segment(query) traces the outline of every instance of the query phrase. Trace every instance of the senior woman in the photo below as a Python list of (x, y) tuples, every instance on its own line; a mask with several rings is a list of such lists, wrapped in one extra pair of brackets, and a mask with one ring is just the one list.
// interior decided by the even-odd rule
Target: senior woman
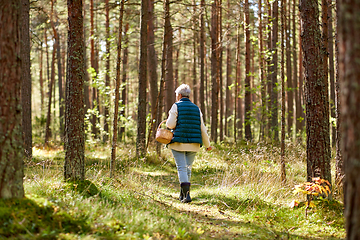
[(191, 90), (188, 84), (182, 84), (175, 90), (177, 102), (173, 104), (169, 111), (169, 115), (165, 125), (169, 128), (173, 130), (173, 138), (169, 145), (175, 160), (181, 189), (180, 192), (179, 200), (185, 203), (191, 202), (190, 191), (190, 186), (191, 170), (196, 154), (200, 149), (203, 144), (207, 150), (212, 150), (206, 128), (203, 121), (202, 113), (198, 106), (191, 102), (189, 98)]

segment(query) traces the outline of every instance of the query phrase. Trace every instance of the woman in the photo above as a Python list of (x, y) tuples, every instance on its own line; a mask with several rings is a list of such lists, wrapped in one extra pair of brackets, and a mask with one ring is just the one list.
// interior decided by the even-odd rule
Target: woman
[(210, 150), (212, 149), (203, 119), (201, 111), (195, 104), (191, 102), (189, 98), (191, 91), (190, 87), (186, 84), (182, 84), (175, 90), (177, 102), (173, 104), (169, 112), (169, 116), (166, 122), (166, 126), (171, 129), (173, 129), (173, 138), (169, 146), (175, 159), (177, 167), (181, 190), (179, 200), (185, 203), (191, 202), (190, 191), (190, 181), (192, 165), (195, 159), (196, 152), (200, 150), (201, 145), (205, 146), (206, 150)]

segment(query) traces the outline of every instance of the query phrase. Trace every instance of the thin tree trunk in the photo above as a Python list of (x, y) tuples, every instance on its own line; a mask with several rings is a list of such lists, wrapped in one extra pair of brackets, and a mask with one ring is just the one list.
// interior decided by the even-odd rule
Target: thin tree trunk
[[(227, 17), (229, 21), (226, 26), (227, 36), (226, 40), (227, 44), (226, 49), (226, 93), (226, 101), (225, 106), (226, 104), (225, 113), (225, 124), (224, 129), (225, 135), (229, 137), (230, 135), (230, 130), (231, 122), (230, 117), (232, 114), (232, 107), (231, 109), (232, 103), (232, 93), (230, 89), (231, 83), (232, 85), (231, 76), (232, 72), (231, 57), (231, 37), (230, 30), (231, 32), (230, 25), (230, 12), (228, 12)], [(231, 5), (230, 0), (227, 0), (227, 6), (229, 10)]]
[(260, 68), (259, 75), (260, 73), (261, 94), (261, 112), (260, 131), (260, 135), (259, 139), (263, 141), (265, 136), (266, 118), (266, 83), (264, 75), (264, 56), (263, 51), (264, 53), (263, 40), (263, 33), (262, 4), (262, 0), (259, 0), (258, 4), (259, 12), (259, 47), (260, 45), (259, 52), (259, 56)]
[(198, 59), (197, 50), (198, 36), (198, 32), (197, 25), (198, 27), (196, 13), (197, 10), (196, 5), (197, 7), (195, 0), (193, 0), (193, 45), (193, 71), (192, 75), (193, 79), (193, 87), (192, 89), (193, 101), (197, 106), (198, 104), (198, 88), (197, 69), (197, 57)]
[(145, 144), (146, 132), (146, 97), (147, 75), (147, 33), (148, 11), (147, 13), (148, 5), (148, 0), (142, 0), (141, 3), (140, 37), (140, 50), (139, 73), (139, 80), (138, 103), (138, 108), (137, 131), (136, 150), (136, 154), (138, 157), (145, 156), (146, 152)]
[(205, 69), (205, 23), (204, 19), (205, 9), (205, 0), (201, 0), (201, 4), (200, 23), (200, 50), (199, 48), (200, 56), (200, 94), (199, 92), (200, 107), (203, 114), (203, 118), (206, 123), (206, 118), (205, 97)]
[(218, 94), (219, 96), (218, 77), (219, 79), (218, 72), (217, 50), (218, 46), (218, 37), (217, 39), (219, 29), (218, 28), (218, 13), (217, 15), (218, 9), (218, 0), (215, 0), (212, 5), (211, 30), (211, 72), (212, 86), (211, 105), (212, 103), (211, 112), (211, 137), (212, 141), (217, 142), (218, 114), (218, 103), (219, 99)]
[(87, 47), (86, 40), (86, 23), (85, 25), (86, 17), (86, 2), (87, 1), (83, 0), (83, 13), (84, 31), (84, 63), (85, 67), (84, 90), (85, 108), (85, 114), (87, 114), (87, 113), (90, 108), (90, 88), (88, 72), (87, 73), (88, 65), (87, 60), (86, 45)]
[(331, 126), (331, 143), (334, 148), (336, 144), (336, 127), (333, 123), (333, 122), (336, 118), (335, 108), (336, 110), (335, 101), (335, 85), (334, 81), (335, 77), (334, 62), (334, 40), (333, 23), (332, 8), (333, 8), (331, 0), (328, 0), (328, 33), (329, 39), (328, 43), (329, 61), (329, 69), (330, 91), (330, 102)]
[(24, 198), (24, 193), (23, 180), (24, 174), (23, 157), (24, 157), (22, 124), (21, 101), (21, 94), (22, 74), (21, 69), (22, 65), (20, 57), (22, 45), (21, 41), (23, 22), (21, 18), (22, 12), (20, 7), (23, 1), (5, 0), (1, 2), (0, 13), (0, 48), (1, 57), (0, 64), (0, 127), (0, 198), (6, 199), (13, 198)]
[[(60, 133), (60, 137), (63, 142), (64, 139), (64, 103), (63, 84), (63, 75), (61, 57), (61, 49), (60, 42), (61, 44), (60, 38), (61, 40), (60, 34), (58, 29), (56, 29), (57, 34), (56, 37), (55, 41), (57, 42), (57, 56), (58, 76), (58, 82), (59, 102), (59, 115)], [(59, 24), (57, 19), (57, 25)]]
[(237, 28), (237, 38), (236, 59), (236, 71), (235, 92), (235, 101), (234, 114), (234, 140), (236, 143), (237, 139), (242, 139), (243, 136), (242, 131), (242, 100), (240, 96), (241, 86), (241, 62), (240, 51), (241, 46), (240, 27), (240, 23)]
[[(267, 96), (268, 94), (267, 100), (268, 104), (267, 105), (267, 112), (268, 116), (267, 121), (267, 131), (269, 139), (272, 139), (272, 135), (271, 124), (272, 124), (271, 117), (272, 107), (271, 98), (273, 89), (272, 88), (272, 55), (271, 55), (266, 58), (267, 65)], [(269, 1), (270, 0), (266, 0), (267, 12), (268, 16), (267, 21), (267, 30), (268, 34), (267, 41), (267, 45), (268, 51), (272, 51), (272, 31), (270, 25), (272, 22), (272, 14), (271, 5)]]
[(175, 100), (175, 96), (174, 92), (175, 90), (174, 86), (173, 69), (173, 30), (172, 28), (170, 18), (171, 20), (170, 13), (170, 0), (166, 0), (165, 3), (165, 14), (166, 12), (165, 19), (165, 31), (167, 32), (166, 39), (167, 44), (166, 53), (166, 63), (165, 84), (166, 93), (165, 112), (167, 113), (170, 109)]
[(41, 41), (40, 47), (40, 51), (39, 70), (39, 75), (40, 91), (41, 109), (41, 115), (43, 115), (44, 107), (44, 88), (43, 71), (43, 50), (42, 43)]
[(345, 175), (344, 170), (342, 154), (341, 144), (342, 132), (341, 134), (342, 124), (342, 116), (340, 110), (341, 103), (340, 94), (340, 88), (339, 69), (339, 32), (338, 34), (339, 28), (338, 24), (339, 20), (339, 5), (338, 7), (339, 2), (340, 1), (336, 0), (336, 26), (337, 32), (336, 30), (335, 45), (336, 68), (335, 85), (335, 89), (336, 123), (336, 146), (335, 167), (336, 171), (335, 176), (335, 183), (341, 186), (343, 184)]
[(285, 34), (286, 28), (286, 0), (281, 0), (281, 144), (280, 148), (281, 154), (280, 152), (281, 159), (280, 157), (281, 173), (281, 183), (284, 185), (286, 182), (285, 156), (285, 76), (284, 72), (285, 68), (284, 50), (285, 36), (287, 41), (287, 34)]
[(84, 155), (85, 145), (84, 116), (84, 76), (85, 72), (84, 65), (84, 45), (82, 6), (82, 0), (73, 1), (68, 0), (68, 21), (69, 25), (68, 44), (68, 66), (66, 86), (66, 91), (65, 120), (66, 124), (65, 129), (65, 152), (64, 175), (65, 180), (79, 180), (83, 181), (85, 177)]
[(112, 149), (111, 153), (110, 172), (110, 178), (114, 177), (115, 165), (116, 151), (118, 134), (117, 133), (118, 117), (119, 103), (120, 95), (119, 97), (120, 81), (120, 77), (121, 57), (121, 53), (122, 29), (123, 21), (124, 5), (124, 1), (126, 0), (121, 0), (119, 26), (117, 53), (116, 77), (115, 96), (115, 102), (114, 104), (115, 106), (113, 124), (113, 130)]
[(277, 45), (278, 39), (278, 0), (275, 0), (273, 3), (272, 17), (273, 21), (272, 38), (272, 51), (273, 51), (271, 71), (271, 94), (270, 98), (271, 108), (270, 115), (271, 113), (271, 129), (270, 127), (271, 135), (271, 139), (277, 141), (279, 140), (278, 119), (278, 100), (277, 79), (278, 57)]
[[(105, 24), (106, 32), (106, 50), (105, 71), (105, 86), (106, 88), (110, 88), (110, 38), (110, 22), (109, 15), (110, 13), (109, 0), (105, 0), (105, 16), (106, 20)], [(107, 95), (106, 98), (104, 109), (104, 131), (103, 142), (107, 142), (108, 141), (109, 133), (109, 119), (110, 105), (109, 107), (110, 101), (110, 99)]]
[(222, 41), (223, 43), (222, 18), (222, 0), (220, 0), (219, 3), (219, 8), (218, 12), (219, 18), (218, 16), (219, 22), (218, 20), (219, 28), (218, 26), (219, 31), (218, 36), (219, 47), (218, 48), (218, 57), (219, 85), (219, 92), (220, 96), (219, 103), (220, 104), (219, 108), (220, 112), (219, 117), (219, 136), (221, 143), (224, 139), (224, 96), (223, 85), (224, 87), (223, 80), (223, 46)]
[(21, 87), (21, 94), (22, 116), (22, 125), (24, 137), (24, 144), (25, 156), (28, 158), (32, 158), (32, 129), (31, 118), (32, 120), (31, 111), (31, 85), (32, 87), (30, 68), (30, 51), (29, 16), (30, 6), (29, 0), (22, 0), (22, 9), (21, 40), (21, 56), (22, 60), (21, 63), (21, 78), (22, 82)]
[(249, 8), (249, 4), (248, 0), (245, 0), (245, 22), (246, 26), (245, 27), (246, 47), (245, 54), (246, 52), (245, 61), (245, 69), (246, 67), (245, 74), (245, 113), (244, 111), (245, 119), (244, 121), (245, 125), (245, 139), (249, 141), (252, 139), (251, 128), (251, 91), (250, 78), (251, 80), (250, 73), (250, 40), (250, 27)]
[[(301, 98), (300, 94), (301, 90), (299, 85), (298, 76), (298, 66), (297, 41), (298, 41), (297, 36), (297, 30), (296, 25), (297, 27), (298, 23), (296, 20), (297, 13), (296, 12), (297, 1), (295, 0), (293, 4), (293, 16), (292, 23), (293, 27), (292, 31), (293, 43), (293, 75), (294, 83), (295, 105), (296, 109), (295, 118), (296, 116), (295, 124), (295, 128), (297, 140), (298, 140), (300, 134), (301, 128), (301, 119), (302, 113)], [(299, 52), (301, 52), (301, 49), (299, 49)]]
[(289, 139), (293, 139), (293, 129), (294, 107), (294, 92), (292, 73), (292, 60), (291, 56), (290, 35), (290, 25), (291, 21), (290, 14), (291, 1), (288, 2), (290, 3), (284, 3), (289, 5), (289, 10), (288, 12), (285, 5), (284, 20), (284, 24), (285, 37), (284, 41), (286, 41), (286, 66), (287, 86), (288, 90), (287, 91), (287, 96), (288, 106), (287, 113), (288, 111), (287, 122), (287, 130)]
[[(126, 112), (125, 109), (127, 105), (127, 88), (128, 90), (127, 83), (127, 74), (128, 54), (128, 46), (129, 40), (127, 35), (128, 33), (129, 28), (129, 24), (128, 22), (125, 26), (124, 33), (124, 45), (125, 45), (123, 53), (123, 72), (122, 79), (122, 107), (120, 113), (120, 117), (121, 115), (124, 119), (126, 117), (125, 112)], [(119, 133), (119, 138), (122, 139), (123, 137), (124, 136), (124, 142), (125, 140), (124, 132), (125, 134), (125, 124), (123, 120), (122, 121), (122, 122)]]
[[(156, 104), (158, 92), (158, 88), (157, 63), (157, 56), (154, 45), (155, 45), (154, 26), (155, 17), (154, 10), (154, 0), (149, 0), (149, 5), (148, 12), (149, 16), (148, 27), (148, 63), (149, 81), (150, 89), (151, 111), (151, 118), (155, 120), (156, 120), (157, 116), (156, 115)], [(159, 123), (155, 124), (152, 124), (153, 128), (150, 130), (153, 134), (151, 135), (153, 140), (155, 137), (156, 132), (155, 130), (158, 124)]]
[(51, 79), (49, 87), (49, 97), (47, 114), (46, 127), (45, 140), (45, 144), (47, 147), (50, 137), (51, 139), (52, 134), (50, 126), (51, 122), (51, 108), (52, 98), (53, 88), (55, 81), (55, 57), (57, 46), (56, 47), (57, 42), (55, 42), (52, 54), (51, 74)]
[[(94, 84), (97, 77), (97, 72), (94, 70), (96, 69), (95, 50), (95, 43), (94, 38), (95, 40), (94, 27), (94, 0), (90, 0), (90, 61), (91, 67), (95, 72), (92, 75), (92, 83)], [(98, 119), (96, 114), (93, 114), (91, 119), (92, 129), (92, 133), (96, 138), (98, 134), (98, 129), (96, 125), (97, 125)], [(94, 111), (96, 107), (97, 107), (99, 103), (97, 100), (97, 89), (94, 85), (92, 88), (92, 103), (91, 107)]]

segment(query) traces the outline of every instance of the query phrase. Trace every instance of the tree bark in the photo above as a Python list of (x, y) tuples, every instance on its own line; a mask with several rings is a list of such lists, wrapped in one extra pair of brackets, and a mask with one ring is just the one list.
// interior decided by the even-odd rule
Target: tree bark
[(84, 129), (84, 77), (85, 73), (84, 64), (84, 45), (82, 6), (82, 0), (68, 0), (68, 22), (69, 26), (68, 39), (68, 68), (66, 86), (65, 120), (66, 124), (65, 133), (65, 152), (64, 175), (65, 180), (79, 180), (83, 181), (85, 178), (84, 155), (85, 134)]
[[(109, 0), (105, 0), (105, 15), (106, 21), (105, 25), (106, 31), (106, 52), (105, 69), (106, 73), (105, 74), (105, 87), (108, 89), (105, 91), (110, 91), (110, 19), (109, 15), (110, 13)], [(104, 131), (103, 142), (107, 142), (109, 138), (109, 119), (110, 105), (109, 107), (110, 101), (110, 99), (107, 95), (105, 98), (104, 113)]]
[(51, 78), (49, 86), (49, 96), (47, 113), (46, 124), (45, 143), (45, 145), (48, 145), (49, 139), (51, 138), (52, 134), (50, 126), (51, 124), (51, 106), (52, 100), (53, 88), (55, 81), (55, 57), (57, 46), (56, 47), (57, 42), (55, 42), (52, 54), (51, 73)]
[(344, 170), (342, 154), (341, 145), (341, 137), (342, 139), (341, 128), (342, 122), (340, 110), (341, 103), (340, 94), (340, 90), (339, 67), (339, 35), (338, 31), (339, 27), (338, 28), (339, 16), (338, 17), (339, 9), (339, 5), (338, 7), (339, 1), (336, 1), (336, 29), (337, 27), (335, 42), (335, 49), (336, 65), (335, 88), (335, 96), (336, 118), (336, 151), (335, 162), (336, 166), (335, 167), (336, 171), (335, 178), (335, 183), (341, 186), (343, 184), (344, 180)]
[(138, 103), (137, 135), (136, 146), (136, 155), (139, 157), (145, 156), (146, 152), (145, 144), (146, 136), (146, 97), (147, 75), (147, 37), (148, 7), (148, 0), (142, 0), (141, 3), (140, 37), (140, 50), (139, 73), (139, 80)]
[(204, 19), (205, 9), (205, 0), (201, 0), (200, 30), (200, 50), (199, 48), (200, 56), (200, 90), (199, 94), (200, 106), (203, 116), (204, 121), (206, 121), (206, 117), (205, 98), (205, 23)]
[(250, 25), (249, 8), (249, 4), (248, 0), (245, 0), (245, 35), (246, 39), (245, 41), (246, 43), (245, 48), (246, 46), (245, 54), (246, 52), (245, 59), (245, 69), (246, 67), (245, 74), (245, 113), (244, 111), (245, 119), (244, 121), (245, 125), (245, 139), (249, 141), (252, 139), (251, 126), (251, 88), (250, 81), (251, 77), (250, 66), (250, 40), (251, 42), (250, 35)]
[(331, 126), (331, 143), (334, 148), (336, 144), (336, 127), (333, 123), (333, 122), (336, 118), (335, 108), (336, 110), (335, 101), (335, 71), (334, 66), (335, 68), (334, 61), (334, 34), (333, 30), (332, 1), (328, 0), (328, 37), (329, 41), (328, 41), (329, 63), (329, 71), (330, 93), (330, 104)]
[(122, 27), (123, 23), (124, 1), (126, 0), (122, 0), (120, 4), (120, 11), (118, 40), (117, 53), (116, 77), (115, 95), (115, 99), (114, 106), (115, 106), (113, 124), (113, 130), (112, 149), (111, 153), (110, 172), (110, 178), (112, 178), (114, 174), (115, 168), (116, 149), (117, 145), (117, 139), (118, 135), (117, 132), (119, 103), (120, 95), (119, 97), (120, 81), (120, 75), (121, 59), (121, 55)]
[(258, 38), (259, 44), (259, 61), (260, 66), (259, 73), (261, 88), (261, 105), (260, 109), (261, 113), (260, 130), (260, 135), (259, 139), (263, 141), (265, 137), (266, 117), (266, 84), (264, 70), (264, 49), (263, 42), (264, 44), (263, 37), (263, 16), (262, 8), (263, 10), (262, 4), (262, 0), (258, 1), (259, 14), (259, 18), (258, 16), (259, 22), (259, 40)]
[[(286, 4), (287, 4), (286, 0), (281, 0), (281, 132), (280, 153), (280, 164), (281, 172), (280, 174), (281, 178), (281, 182), (284, 186), (286, 182), (285, 156), (285, 72), (284, 74), (285, 66), (285, 59), (284, 52), (285, 36), (287, 41), (288, 37), (287, 39), (286, 29)], [(287, 51), (288, 53), (288, 48)]]
[[(126, 117), (126, 111), (125, 111), (127, 104), (127, 79), (127, 75), (128, 55), (128, 46), (129, 40), (127, 35), (128, 33), (129, 28), (129, 24), (128, 22), (125, 26), (124, 33), (124, 45), (125, 45), (123, 53), (123, 61), (122, 84), (122, 106), (120, 111), (120, 115), (124, 118)], [(125, 141), (125, 135), (124, 137), (125, 129), (125, 124), (123, 120), (122, 119), (119, 133), (119, 137), (120, 139), (124, 138), (124, 143)]]
[(166, 43), (167, 41), (166, 48), (166, 61), (165, 70), (166, 68), (165, 77), (165, 89), (166, 93), (165, 110), (166, 114), (168, 112), (175, 101), (175, 96), (174, 92), (175, 90), (174, 86), (173, 69), (173, 30), (172, 28), (170, 18), (171, 20), (170, 11), (170, 2), (171, 1), (167, 0), (165, 2), (165, 31), (167, 32), (166, 37)]
[[(154, 10), (154, 0), (149, 0), (149, 5), (148, 12), (149, 16), (148, 27), (148, 61), (149, 83), (150, 89), (151, 111), (151, 119), (155, 119), (156, 121), (156, 103), (158, 92), (158, 85), (157, 80), (158, 82), (157, 69), (157, 56), (154, 45), (155, 45), (154, 26), (155, 17)], [(153, 128), (151, 129), (152, 135), (152, 141), (155, 137), (157, 124), (159, 123), (152, 124)]]
[(300, 3), (300, 10), (301, 22), (303, 27), (301, 35), (304, 58), (303, 62), (305, 70), (305, 93), (306, 115), (307, 154), (307, 180), (311, 181), (313, 177), (320, 177), (331, 182), (330, 161), (331, 156), (330, 147), (329, 124), (329, 112), (328, 89), (328, 84), (324, 67), (324, 56), (325, 52), (322, 49), (321, 33), (319, 27), (319, 13), (318, 2), (315, 0), (302, 0)]
[(287, 92), (287, 103), (288, 107), (287, 112), (288, 112), (287, 121), (287, 130), (289, 139), (293, 139), (293, 130), (294, 108), (294, 90), (292, 74), (292, 60), (291, 56), (290, 35), (290, 22), (291, 24), (290, 13), (291, 1), (287, 2), (287, 0), (285, 4), (289, 6), (288, 12), (286, 6), (284, 6), (285, 8), (284, 17), (284, 25), (285, 37), (284, 41), (286, 41), (286, 60)]
[(22, 0), (22, 13), (21, 36), (21, 59), (22, 57), (21, 65), (22, 63), (21, 70), (22, 74), (21, 76), (22, 80), (21, 89), (21, 94), (22, 116), (22, 126), (24, 137), (24, 144), (25, 156), (32, 159), (32, 134), (31, 98), (31, 90), (32, 88), (30, 68), (30, 47), (29, 24), (29, 16), (30, 6), (29, 0)]
[(217, 36), (219, 31), (218, 26), (218, 1), (220, 0), (215, 0), (212, 5), (211, 22), (211, 72), (212, 90), (211, 101), (212, 105), (211, 110), (211, 137), (212, 141), (217, 142), (218, 134), (217, 127), (218, 129), (218, 119), (219, 97), (219, 88), (218, 84), (219, 82), (218, 59), (217, 54), (219, 45)]
[[(230, 30), (231, 32), (230, 25), (230, 12), (228, 12), (227, 17), (229, 21), (228, 22), (226, 28), (227, 33), (227, 37), (226, 42), (227, 42), (226, 51), (226, 90), (225, 95), (226, 93), (225, 112), (225, 124), (224, 129), (225, 135), (229, 137), (230, 135), (230, 130), (231, 122), (230, 118), (232, 114), (232, 93), (230, 89), (230, 87), (232, 83), (232, 78), (231, 73), (232, 75), (231, 54), (231, 37)], [(231, 5), (230, 0), (227, 0), (227, 6), (229, 10)]]
[(344, 163), (345, 176), (344, 193), (345, 216), (347, 239), (351, 240), (360, 239), (360, 203), (359, 199), (360, 187), (359, 177), (360, 167), (360, 116), (359, 112), (360, 96), (360, 53), (359, 48), (360, 26), (360, 2), (352, 0), (338, 0), (338, 15), (339, 53), (339, 69), (341, 107), (341, 117), (342, 121), (341, 126), (342, 155)]
[(271, 92), (270, 99), (271, 109), (270, 107), (271, 123), (270, 131), (271, 133), (271, 139), (277, 141), (279, 140), (278, 117), (278, 100), (277, 79), (278, 57), (277, 45), (278, 39), (278, 0), (273, 1), (272, 17), (273, 21), (272, 37), (271, 48), (273, 53), (272, 60), (272, 64), (270, 69), (271, 79)]
[(24, 198), (23, 177), (24, 177), (23, 162), (24, 153), (23, 144), (22, 119), (20, 94), (22, 81), (21, 65), (22, 67), (21, 50), (21, 26), (23, 25), (21, 17), (22, 11), (21, 9), (22, 1), (6, 0), (1, 2), (0, 15), (0, 44), (0, 54), (1, 52), (0, 64), (0, 137), (0, 198), (8, 199), (9, 198)]

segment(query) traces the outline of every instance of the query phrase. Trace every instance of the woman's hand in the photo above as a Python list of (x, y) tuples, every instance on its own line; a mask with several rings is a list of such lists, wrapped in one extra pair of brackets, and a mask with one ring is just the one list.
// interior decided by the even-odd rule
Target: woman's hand
[(210, 151), (214, 148), (212, 146), (208, 146), (210, 147), (206, 148), (206, 151)]

